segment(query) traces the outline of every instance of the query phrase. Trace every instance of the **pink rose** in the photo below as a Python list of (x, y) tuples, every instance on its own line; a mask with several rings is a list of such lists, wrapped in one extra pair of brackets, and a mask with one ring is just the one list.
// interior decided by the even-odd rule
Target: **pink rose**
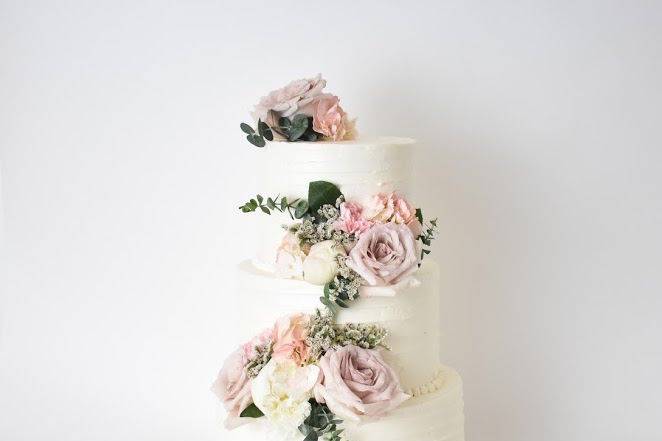
[(376, 224), (362, 234), (354, 247), (350, 252), (346, 262), (347, 266), (363, 277), (370, 286), (383, 286), (398, 283), (417, 270), (420, 259), (421, 250), (411, 230), (405, 225), (390, 222), (385, 224)]
[(271, 343), (273, 334), (272, 329), (267, 329), (263, 330), (263, 332), (254, 337), (243, 345), (242, 346), (243, 353), (246, 361), (256, 356), (256, 347), (262, 347), (266, 346)]
[(225, 424), (226, 428), (231, 429), (235, 428), (244, 423), (243, 419), (239, 416), (243, 410), (253, 402), (251, 392), (251, 386), (250, 379), (245, 370), (247, 360), (244, 353), (244, 348), (239, 348), (231, 354), (225, 362), (215, 381), (212, 385), (212, 390), (221, 401), (228, 414)]
[(272, 338), (274, 343), (272, 358), (279, 359), (291, 359), (300, 365), (304, 365), (309, 357), (309, 348), (306, 343), (308, 320), (308, 316), (304, 314), (300, 313), (281, 318), (275, 324), (272, 331)]
[(331, 411), (339, 417), (357, 421), (364, 417), (379, 417), (392, 410), (410, 397), (403, 392), (396, 374), (384, 361), (378, 351), (352, 346), (346, 346), (337, 350), (330, 350), (321, 358), (319, 363), (323, 377), (323, 382), (314, 388), (315, 398), (318, 402), (325, 402)]
[(364, 231), (371, 227), (373, 223), (365, 218), (363, 215), (363, 208), (359, 204), (352, 202), (343, 202), (340, 206), (340, 215), (338, 219), (334, 224), (334, 228), (358, 236)]
[(322, 94), (315, 99), (315, 104), (313, 116), (313, 130), (335, 141), (341, 140), (345, 139), (346, 133), (346, 126), (347, 118), (346, 114), (339, 104), (339, 97), (329, 94)]
[(411, 229), (416, 239), (422, 232), (422, 227), (416, 216), (416, 209), (406, 199), (394, 192), (387, 194), (381, 193), (372, 197), (367, 205), (366, 212), (366, 217), (374, 221), (383, 223), (390, 222), (407, 225)]
[(312, 101), (322, 93), (322, 89), (326, 86), (326, 82), (319, 73), (316, 77), (308, 79), (302, 79), (294, 81), (282, 88), (271, 92), (266, 96), (262, 97), (259, 102), (255, 107), (253, 114), (255, 120), (261, 119), (271, 126), (277, 126), (279, 117), (290, 117), (298, 113), (302, 113), (313, 117), (313, 110)]
[(277, 250), (275, 265), (277, 276), (284, 278), (292, 278), (301, 279), (303, 276), (303, 262), (306, 256), (300, 245), (299, 240), (295, 234), (291, 233), (287, 233), (282, 240), (280, 245)]

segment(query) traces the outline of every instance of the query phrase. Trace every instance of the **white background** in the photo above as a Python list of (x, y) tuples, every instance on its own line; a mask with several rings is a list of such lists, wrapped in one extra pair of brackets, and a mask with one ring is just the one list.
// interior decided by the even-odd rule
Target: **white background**
[(224, 357), (237, 342), (233, 334), (234, 314), (235, 288), (233, 265), (256, 249), (250, 220), (235, 207), (258, 189), (253, 161), (260, 152), (243, 140), (238, 126), (259, 96), (293, 79), (322, 72), (364, 133), (416, 136), (425, 148), (418, 170), (419, 204), (439, 216), (442, 233), (434, 252), (443, 269), (445, 360), (464, 375), (468, 441), (661, 440), (662, 201), (662, 7), (654, 2), (571, 1), (499, 2), (289, 2), (132, 2), (0, 1), (0, 128), (5, 275), (0, 304), (0, 440), (227, 440), (218, 427), (215, 402), (207, 387)]

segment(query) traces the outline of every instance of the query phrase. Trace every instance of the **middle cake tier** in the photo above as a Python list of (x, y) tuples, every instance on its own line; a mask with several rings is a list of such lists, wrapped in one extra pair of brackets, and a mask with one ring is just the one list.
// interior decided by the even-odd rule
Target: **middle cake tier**
[[(384, 326), (389, 332), (388, 344), (392, 349), (384, 352), (384, 358), (396, 371), (405, 390), (413, 395), (418, 395), (434, 380), (440, 361), (439, 274), (435, 261), (425, 260), (416, 275), (417, 283), (399, 289), (394, 296), (380, 297), (364, 297), (352, 302), (349, 308), (338, 310), (336, 319), (338, 323), (372, 323)], [(322, 287), (298, 280), (279, 278), (268, 272), (257, 268), (248, 260), (239, 265), (239, 288), (242, 295), (239, 300), (240, 313), (251, 318), (245, 329), (241, 329), (243, 336), (247, 339), (261, 329), (271, 326), (277, 317), (300, 312), (309, 313), (322, 306), (319, 299), (322, 294)]]

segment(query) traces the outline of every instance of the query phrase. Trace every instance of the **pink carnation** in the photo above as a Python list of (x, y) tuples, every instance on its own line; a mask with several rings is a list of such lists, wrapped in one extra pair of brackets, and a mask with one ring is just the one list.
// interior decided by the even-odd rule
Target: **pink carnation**
[(417, 210), (406, 199), (394, 192), (387, 194), (381, 193), (372, 197), (366, 207), (366, 217), (371, 220), (382, 223), (391, 222), (407, 225), (416, 239), (421, 233), (422, 227), (415, 214)]
[(300, 313), (284, 317), (278, 320), (274, 326), (272, 332), (272, 337), (274, 344), (272, 357), (276, 359), (291, 359), (300, 365), (304, 365), (309, 357), (309, 348), (306, 343), (308, 320), (308, 316)]
[(373, 222), (366, 219), (363, 215), (363, 209), (361, 205), (353, 202), (343, 202), (340, 206), (340, 218), (334, 223), (334, 228), (350, 234), (358, 235), (372, 226)]
[(326, 137), (336, 141), (345, 139), (347, 131), (346, 122), (347, 124), (347, 118), (346, 114), (339, 104), (339, 97), (329, 94), (321, 94), (315, 100), (315, 106), (313, 116), (313, 127), (314, 131), (320, 133)]

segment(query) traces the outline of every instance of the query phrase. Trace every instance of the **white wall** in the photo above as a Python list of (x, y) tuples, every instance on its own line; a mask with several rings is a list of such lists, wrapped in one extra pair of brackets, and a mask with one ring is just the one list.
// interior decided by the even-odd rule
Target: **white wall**
[(249, 221), (235, 209), (255, 188), (251, 161), (259, 152), (244, 142), (237, 126), (259, 96), (289, 80), (322, 71), (364, 132), (418, 137), (427, 149), (417, 178), (429, 188), (418, 201), (441, 218), (442, 236), (434, 252), (444, 269), (446, 358), (465, 378), (467, 433), (469, 441), (660, 440), (661, 387), (662, 239), (662, 118), (662, 7), (654, 2), (431, 2), (300, 2), (161, 2), (135, 1), (65, 2), (4, 1), (0, 5), (0, 133), (7, 278), (0, 300), (0, 439), (7, 440), (224, 440), (215, 424), (215, 404), (207, 386), (225, 354), (234, 346), (232, 305), (237, 295), (232, 278), (232, 264), (249, 255), (255, 244)]

